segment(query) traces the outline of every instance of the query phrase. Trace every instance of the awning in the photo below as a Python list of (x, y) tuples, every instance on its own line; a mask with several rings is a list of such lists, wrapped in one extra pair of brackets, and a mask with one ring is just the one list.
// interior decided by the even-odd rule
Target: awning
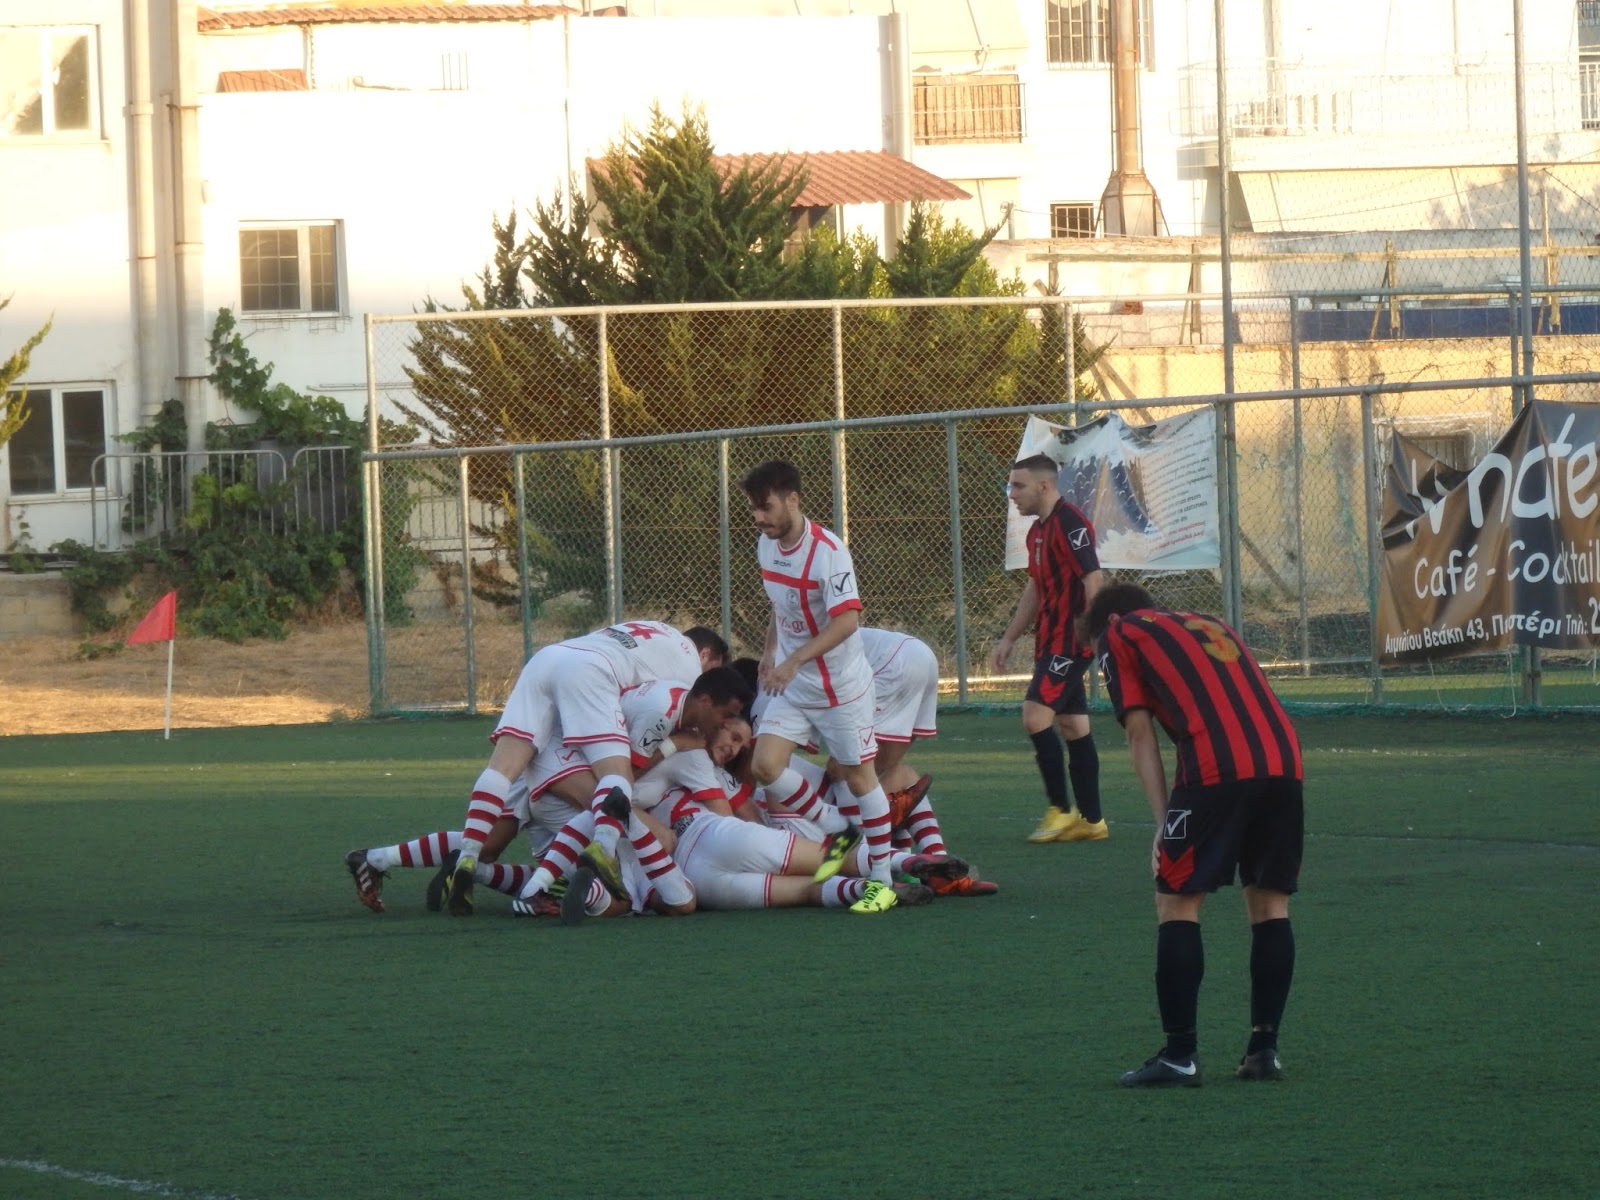
[(567, 14), (578, 15), (576, 10), (563, 5), (480, 4), (461, 5), (441, 4), (392, 4), (353, 8), (312, 8), (302, 7), (259, 10), (216, 11), (202, 7), (197, 10), (197, 28), (204, 33), (235, 29), (324, 24), (485, 22), (521, 22), (552, 19)]

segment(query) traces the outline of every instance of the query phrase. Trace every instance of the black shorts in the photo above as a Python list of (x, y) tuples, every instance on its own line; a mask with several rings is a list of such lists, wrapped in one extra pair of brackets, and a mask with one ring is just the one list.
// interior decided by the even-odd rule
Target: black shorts
[(1156, 891), (1167, 894), (1209, 893), (1234, 883), (1236, 870), (1241, 884), (1292, 894), (1297, 890), (1303, 847), (1303, 797), (1301, 781), (1290, 778), (1264, 778), (1199, 787), (1176, 788), (1172, 793), (1157, 850)]
[(1027, 700), (1046, 706), (1059, 715), (1084, 714), (1088, 712), (1085, 676), (1092, 659), (1076, 659), (1066, 655), (1046, 655), (1036, 658), (1034, 672), (1026, 696)]

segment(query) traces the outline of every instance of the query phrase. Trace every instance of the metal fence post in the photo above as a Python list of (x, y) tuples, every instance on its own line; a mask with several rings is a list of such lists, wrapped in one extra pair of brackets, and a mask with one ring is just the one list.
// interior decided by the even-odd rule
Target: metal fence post
[(1381, 634), (1378, 627), (1378, 591), (1381, 566), (1381, 545), (1379, 533), (1379, 500), (1376, 475), (1377, 453), (1374, 423), (1373, 393), (1364, 390), (1361, 394), (1362, 437), (1362, 464), (1366, 513), (1366, 538), (1368, 557), (1368, 578), (1367, 582), (1370, 654), (1370, 701), (1375, 704), (1383, 703), (1383, 682), (1381, 666)]
[(515, 496), (517, 521), (518, 573), (518, 585), (525, 662), (532, 656), (533, 648), (531, 583), (528, 567), (525, 464), (524, 455), (515, 452), (513, 459)]
[[(374, 715), (387, 710), (384, 671), (384, 644), (385, 614), (382, 542), (382, 462), (367, 461), (362, 472), (367, 628), (369, 667), (369, 708)], [(367, 382), (368, 451), (376, 452), (380, 445), (374, 346), (374, 323), (372, 313), (364, 316), (364, 347)]]
[[(1302, 666), (1302, 675), (1309, 677), (1311, 672), (1308, 602), (1306, 590), (1307, 576), (1305, 563), (1304, 536), (1303, 458), (1304, 454), (1302, 400), (1297, 394), (1292, 402), (1293, 424), (1293, 467), (1295, 518), (1294, 536)], [(1296, 298), (1291, 295), (1288, 299), (1291, 361), (1291, 388), (1297, 392), (1301, 389), (1301, 367)]]
[(462, 567), (462, 609), (465, 640), (465, 659), (467, 702), (466, 709), (469, 714), (477, 713), (474, 623), (473, 592), (471, 573), (472, 569), (470, 538), (470, 487), (469, 482), (470, 458), (463, 454), (458, 461), (459, 484), (458, 501), (461, 541)]
[(961, 524), (959, 456), (955, 421), (945, 422), (950, 518), (950, 538), (955, 616), (956, 663), (958, 683), (958, 699), (961, 704), (967, 704), (969, 667), (967, 647)]
[(602, 477), (604, 534), (606, 558), (607, 613), (610, 621), (621, 621), (621, 585), (618, 569), (620, 543), (617, 534), (617, 487), (615, 451), (609, 444), (612, 437), (608, 367), (609, 347), (607, 313), (603, 311), (598, 316), (597, 335), (600, 414), (600, 438), (606, 445), (602, 452)]
[(732, 634), (731, 587), (731, 526), (729, 460), (729, 438), (720, 438), (718, 442), (719, 526), (720, 595), (721, 605), (721, 633), (724, 639), (731, 642)]
[[(849, 537), (847, 462), (844, 429), (835, 429), (831, 435), (833, 480), (834, 529), (848, 545)], [(845, 390), (842, 324), (842, 308), (836, 303), (832, 309), (832, 334), (835, 396), (835, 419), (842, 422), (845, 418)]]
[(1065, 334), (1065, 345), (1064, 358), (1066, 374), (1066, 399), (1074, 404), (1073, 425), (1077, 425), (1076, 406), (1077, 401), (1076, 382), (1077, 367), (1072, 305), (1068, 300), (1060, 305)]

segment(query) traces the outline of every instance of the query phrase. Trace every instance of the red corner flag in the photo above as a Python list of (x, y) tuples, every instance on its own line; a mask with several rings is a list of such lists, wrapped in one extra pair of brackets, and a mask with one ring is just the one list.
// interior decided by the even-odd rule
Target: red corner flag
[(129, 635), (126, 640), (127, 646), (148, 642), (173, 641), (175, 637), (177, 594), (174, 590), (159, 599)]

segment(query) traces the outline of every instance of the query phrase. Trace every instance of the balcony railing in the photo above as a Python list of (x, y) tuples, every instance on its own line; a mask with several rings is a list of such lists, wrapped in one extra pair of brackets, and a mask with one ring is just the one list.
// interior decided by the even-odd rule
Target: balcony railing
[(965, 143), (1015, 143), (1023, 141), (1022, 88), (1018, 75), (996, 73), (976, 75), (913, 75), (914, 139), (918, 145)]

